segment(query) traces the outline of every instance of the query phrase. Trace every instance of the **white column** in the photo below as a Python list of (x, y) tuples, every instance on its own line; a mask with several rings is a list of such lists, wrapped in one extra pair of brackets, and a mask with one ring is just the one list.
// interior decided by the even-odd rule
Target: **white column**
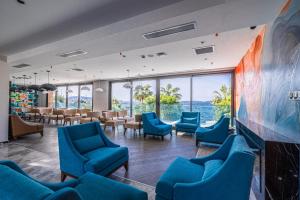
[(9, 105), (9, 77), (7, 61), (6, 57), (0, 55), (0, 142), (4, 142), (8, 141), (8, 129), (9, 125), (8, 121)]

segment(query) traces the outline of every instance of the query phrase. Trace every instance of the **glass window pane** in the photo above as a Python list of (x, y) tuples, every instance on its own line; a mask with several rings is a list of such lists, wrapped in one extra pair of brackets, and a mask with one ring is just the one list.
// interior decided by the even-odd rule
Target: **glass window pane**
[(188, 77), (184, 77), (180, 78), (164, 79), (160, 80), (160, 116), (162, 120), (169, 123), (173, 123), (179, 120), (182, 112), (185, 111), (190, 111), (190, 78)]
[(133, 82), (133, 98), (132, 96), (133, 104), (133, 114), (140, 114), (144, 112), (155, 112), (156, 110), (156, 80), (139, 80)]
[(192, 78), (193, 84), (193, 93), (192, 110), (200, 112), (201, 124), (203, 126), (207, 126), (212, 124), (216, 122), (222, 114), (225, 114), (231, 116), (231, 74), (218, 74), (216, 75), (208, 75), (196, 76)]
[(57, 87), (57, 100), (56, 107), (59, 108), (66, 108), (66, 86), (59, 86), (61, 87)]
[(117, 83), (112, 83), (111, 93), (112, 105), (112, 110), (114, 111), (118, 111), (126, 109), (128, 112), (129, 114), (130, 110), (130, 89), (124, 88), (123, 85), (127, 82), (115, 82)]
[(93, 97), (93, 88), (92, 84), (87, 84), (89, 85), (81, 85), (80, 90), (80, 108), (85, 109), (91, 109), (92, 111)]
[(77, 85), (73, 85), (75, 86), (68, 86), (68, 91), (67, 89), (68, 95), (68, 108), (78, 108), (78, 90), (79, 86)]

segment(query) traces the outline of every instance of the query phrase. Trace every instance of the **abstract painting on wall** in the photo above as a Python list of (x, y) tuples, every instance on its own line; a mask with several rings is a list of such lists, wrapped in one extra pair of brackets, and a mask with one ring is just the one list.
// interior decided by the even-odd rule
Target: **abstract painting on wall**
[(246, 122), (251, 121), (260, 124), (286, 136), (300, 141), (300, 101), (291, 101), (288, 97), (289, 91), (300, 91), (300, 1), (296, 0), (289, 0), (283, 7), (279, 15), (272, 24), (266, 26), (257, 37), (256, 40), (236, 68), (236, 92), (235, 97), (237, 116), (240, 120)]

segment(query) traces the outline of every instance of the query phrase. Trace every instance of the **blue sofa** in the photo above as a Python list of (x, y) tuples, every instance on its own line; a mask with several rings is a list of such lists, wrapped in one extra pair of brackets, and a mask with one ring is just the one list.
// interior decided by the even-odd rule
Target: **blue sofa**
[(178, 131), (189, 133), (195, 133), (196, 129), (200, 126), (200, 113), (198, 112), (182, 112), (182, 114), (179, 122), (176, 123), (176, 136)]
[(198, 127), (196, 131), (196, 145), (197, 147), (199, 142), (204, 142), (213, 143), (222, 144), (229, 135), (229, 124), (230, 120), (228, 117), (222, 116), (221, 117), (214, 125), (205, 128), (203, 127)]
[(249, 199), (255, 156), (252, 152), (243, 136), (239, 135), (231, 135), (219, 149), (213, 153), (205, 157), (190, 159), (178, 158), (171, 164), (167, 170), (161, 177), (156, 187), (156, 200), (200, 200), (204, 199), (215, 200), (249, 200)]
[(30, 177), (12, 161), (0, 161), (0, 199), (7, 200), (147, 200), (147, 193), (134, 188), (130, 186), (89, 172), (85, 174), (78, 179), (74, 179), (61, 183), (50, 183), (40, 182)]
[(62, 174), (62, 182), (66, 177), (67, 175), (74, 177), (78, 177), (82, 175), (87, 172), (90, 172), (105, 176), (109, 175), (111, 173), (119, 168), (119, 167), (124, 166), (127, 172), (128, 168), (128, 147), (121, 147), (113, 143), (104, 135), (103, 131), (98, 122), (89, 123), (58, 128), (59, 155), (60, 157), (60, 167)]
[(161, 136), (162, 140), (164, 139), (164, 136), (169, 134), (172, 135), (172, 126), (163, 122), (157, 117), (156, 113), (152, 112), (145, 112), (147, 113), (142, 113), (143, 129), (145, 138), (147, 134), (148, 135)]

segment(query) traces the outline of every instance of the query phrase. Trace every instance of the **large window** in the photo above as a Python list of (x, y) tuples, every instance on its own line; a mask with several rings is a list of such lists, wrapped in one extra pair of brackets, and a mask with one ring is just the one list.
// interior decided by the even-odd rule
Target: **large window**
[(56, 104), (56, 108), (66, 108), (66, 90), (67, 90), (66, 86), (59, 86), (61, 87), (57, 87), (57, 91)]
[(78, 102), (79, 90), (79, 86), (77, 85), (71, 85), (73, 86), (68, 86), (67, 92), (68, 94), (68, 108), (78, 108)]
[[(182, 112), (185, 111), (193, 111), (200, 112), (201, 125), (206, 126), (215, 123), (223, 113), (231, 118), (231, 95), (231, 73), (223, 73), (221, 74), (199, 75), (190, 75), (179, 77), (172, 76), (153, 79), (149, 80), (150, 79), (132, 80), (132, 88), (127, 89), (122, 86), (126, 83), (115, 82), (111, 83), (111, 100), (112, 109), (115, 110), (125, 109), (133, 111), (132, 115), (151, 111), (159, 113), (162, 120), (168, 123), (174, 123), (179, 120)], [(160, 88), (155, 87), (157, 82), (159, 84)], [(159, 99), (158, 105), (155, 99)], [(159, 97), (157, 93), (159, 90)]]
[(226, 115), (231, 116), (231, 74), (216, 74), (210, 75), (194, 76), (192, 79), (193, 83), (192, 95), (193, 93), (192, 104), (192, 110), (200, 112), (201, 124), (204, 126), (213, 124), (222, 114)]
[(113, 111), (117, 111), (124, 110), (124, 109), (128, 110), (128, 114), (130, 111), (130, 89), (123, 87), (126, 82), (115, 82), (117, 83), (112, 83), (111, 90), (111, 95), (112, 103), (111, 101), (112, 109)]
[(161, 79), (160, 82), (160, 114), (161, 118), (163, 121), (173, 123), (179, 120), (182, 112), (185, 111), (190, 111), (190, 82), (191, 78), (189, 77), (185, 77), (183, 78)]
[(88, 84), (90, 85), (81, 85), (80, 88), (80, 108), (83, 108), (92, 109), (93, 98), (92, 96), (93, 92), (93, 88), (92, 84)]
[[(53, 94), (48, 93), (48, 106), (55, 105), (56, 108), (67, 108), (71, 109), (80, 108), (85, 108), (92, 109), (93, 107), (93, 85), (91, 84), (80, 85), (82, 84), (78, 85), (60, 86), (57, 87), (57, 91), (52, 93)], [(54, 103), (52, 104), (51, 100), (52, 101), (53, 99)]]
[(156, 81), (154, 80), (139, 80), (133, 82), (132, 101), (133, 99), (133, 114), (140, 114), (144, 112), (155, 112), (156, 102)]

